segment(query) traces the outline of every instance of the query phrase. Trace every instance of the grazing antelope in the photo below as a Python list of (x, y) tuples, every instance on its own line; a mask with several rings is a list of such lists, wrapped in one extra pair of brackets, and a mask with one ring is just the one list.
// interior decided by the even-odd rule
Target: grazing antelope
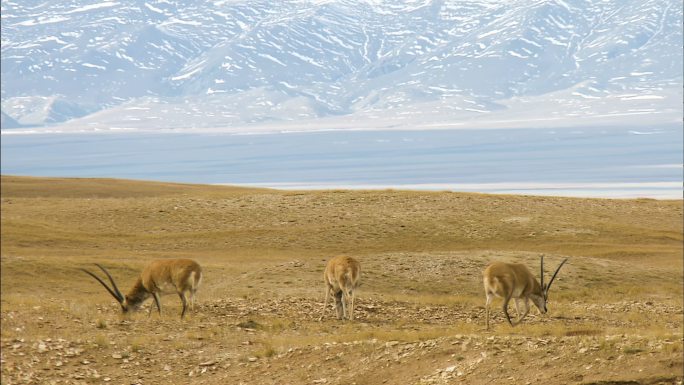
[[(546, 304), (550, 287), (559, 271), (567, 259), (563, 260), (554, 273), (548, 284), (544, 284), (544, 257), (542, 254), (541, 259), (541, 285), (525, 265), (516, 263), (493, 262), (484, 270), (483, 275), (484, 287), (486, 295), (486, 328), (489, 329), (489, 322), (490, 306), (493, 296), (501, 297), (504, 299), (503, 306), (503, 311), (510, 325), (514, 326), (520, 323), (529, 311), (529, 300), (531, 300), (542, 314), (547, 312)], [(515, 303), (518, 319), (514, 324), (511, 320), (508, 311), (508, 304), (511, 298), (515, 299)], [(520, 316), (519, 305), (520, 300), (524, 305), (524, 313)]]
[[(164, 292), (177, 292), (182, 302), (181, 319), (186, 313), (189, 292), (190, 307), (194, 310), (194, 297), (202, 277), (202, 269), (198, 263), (189, 259), (153, 260), (142, 272), (134, 285), (126, 295), (122, 295), (112, 277), (105, 268), (98, 264), (94, 264), (105, 273), (111, 283), (112, 289), (100, 278), (86, 269), (80, 269), (101, 283), (114, 298), (120, 303), (123, 313), (138, 310), (142, 303), (151, 296), (153, 297), (160, 315), (161, 311), (160, 295)], [(151, 306), (148, 315), (151, 315), (152, 307)]]
[(343, 319), (346, 314), (349, 320), (353, 320), (354, 302), (355, 296), (354, 291), (359, 284), (360, 272), (360, 264), (356, 259), (345, 256), (338, 256), (331, 259), (328, 263), (324, 272), (325, 290), (325, 295), (323, 309), (319, 322), (324, 317), (329, 297), (334, 296), (337, 315), (337, 319)]

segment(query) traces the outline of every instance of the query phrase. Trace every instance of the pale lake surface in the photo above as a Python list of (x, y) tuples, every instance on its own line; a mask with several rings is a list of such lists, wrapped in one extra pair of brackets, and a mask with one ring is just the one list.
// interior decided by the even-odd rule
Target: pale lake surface
[(8, 134), (9, 130), (3, 132), (1, 149), (2, 175), (118, 178), (211, 184), (237, 184), (284, 188), (397, 188), (586, 196), (682, 198), (682, 125), (666, 125), (645, 128), (595, 127), (552, 129), (514, 129), (403, 131), (344, 131), (250, 135), (194, 133), (163, 133), (141, 132), (65, 134)]

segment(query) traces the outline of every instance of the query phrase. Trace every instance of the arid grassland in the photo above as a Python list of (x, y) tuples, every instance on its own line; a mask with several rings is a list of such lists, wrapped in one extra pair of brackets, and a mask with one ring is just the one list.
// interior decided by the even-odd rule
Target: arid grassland
[[(91, 179), (57, 179), (2, 176), (1, 248), (2, 384), (499, 384), (683, 384), (683, 292), (682, 201), (583, 199), (487, 195), (444, 192), (372, 191), (286, 191)], [(141, 312), (123, 317), (116, 301), (93, 279), (77, 269), (105, 265), (125, 292), (150, 259), (192, 257), (205, 268), (195, 311), (180, 321), (180, 300), (173, 294), (162, 297), (164, 315), (148, 314), (149, 300)], [(540, 254), (544, 254), (548, 275), (563, 258), (569, 258), (551, 289), (548, 315), (532, 311), (523, 324), (512, 329), (503, 318), (500, 299), (494, 302), (493, 330), (485, 331), (482, 272), (491, 260), (524, 262), (538, 275)], [(327, 318), (318, 323), (323, 300), (323, 268), (331, 255), (350, 255), (361, 261), (361, 285), (357, 293), (356, 321), (336, 321), (329, 309)]]

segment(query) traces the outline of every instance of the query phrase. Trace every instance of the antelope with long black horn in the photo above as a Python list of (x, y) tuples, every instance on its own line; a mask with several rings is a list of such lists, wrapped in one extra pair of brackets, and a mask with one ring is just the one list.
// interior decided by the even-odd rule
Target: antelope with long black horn
[[(494, 295), (503, 298), (503, 311), (509, 324), (513, 326), (518, 325), (529, 312), (529, 300), (531, 300), (543, 315), (547, 312), (547, 303), (549, 290), (562, 266), (566, 263), (567, 258), (563, 260), (555, 271), (548, 284), (544, 283), (544, 256), (541, 255), (541, 285), (525, 265), (517, 263), (493, 262), (483, 271), (483, 279), (486, 298), (486, 328), (489, 329), (490, 305)], [(511, 299), (515, 300), (516, 311), (518, 315), (518, 320), (512, 322), (508, 312), (508, 304)], [(519, 302), (523, 303), (524, 311), (521, 316), (519, 308)]]
[[(192, 310), (194, 310), (194, 297), (202, 278), (202, 269), (198, 263), (189, 259), (167, 259), (152, 261), (142, 272), (133, 286), (126, 295), (122, 295), (112, 277), (106, 269), (99, 264), (95, 264), (108, 278), (111, 284), (111, 289), (100, 277), (85, 269), (81, 269), (102, 284), (105, 288), (119, 303), (123, 313), (138, 310), (143, 303), (151, 296), (154, 300), (161, 317), (161, 304), (160, 299), (162, 293), (175, 292), (179, 295), (182, 303), (181, 319), (185, 315), (189, 302)], [(149, 312), (151, 314), (152, 306)]]

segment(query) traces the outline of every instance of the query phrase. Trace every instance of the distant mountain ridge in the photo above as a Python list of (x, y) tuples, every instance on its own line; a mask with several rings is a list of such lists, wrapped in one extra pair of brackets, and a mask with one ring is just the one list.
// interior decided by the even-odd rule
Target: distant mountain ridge
[(652, 115), (675, 119), (681, 115), (682, 81), (682, 3), (674, 0), (642, 0), (452, 1), (197, 1), (141, 0), (59, 3), (13, 0), (2, 3), (2, 111), (22, 125), (59, 125), (73, 129), (213, 128), (305, 122), (354, 127), (361, 125), (403, 126), (421, 122), (466, 122), (484, 119), (507, 121), (537, 117), (567, 119), (582, 117)]

